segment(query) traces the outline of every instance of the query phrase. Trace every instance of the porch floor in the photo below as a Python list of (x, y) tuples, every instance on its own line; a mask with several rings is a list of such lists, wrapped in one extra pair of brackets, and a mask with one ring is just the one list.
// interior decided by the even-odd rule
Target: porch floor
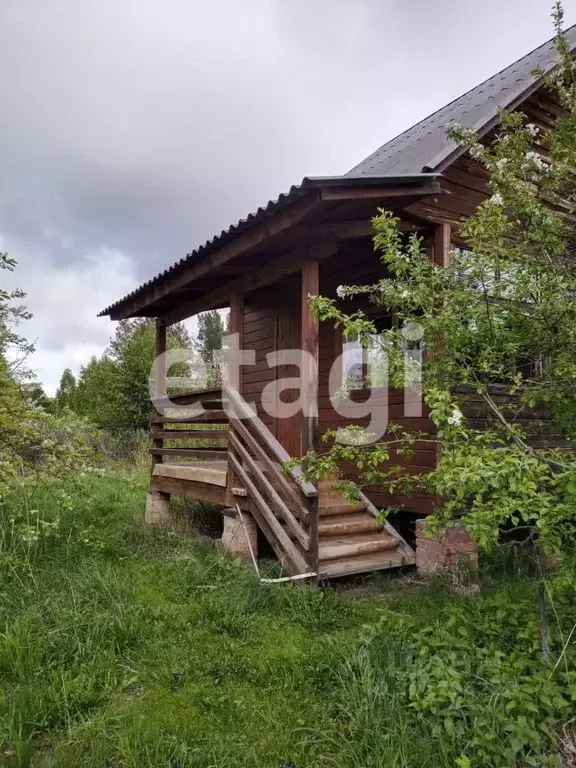
[(204, 483), (225, 488), (227, 483), (227, 461), (221, 461), (180, 463), (166, 463), (158, 464), (154, 467), (153, 476), (188, 481)]

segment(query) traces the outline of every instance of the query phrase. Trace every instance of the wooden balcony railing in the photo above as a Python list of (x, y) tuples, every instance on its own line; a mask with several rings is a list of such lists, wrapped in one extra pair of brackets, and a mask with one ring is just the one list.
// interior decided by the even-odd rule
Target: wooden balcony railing
[[(223, 408), (221, 388), (212, 388), (203, 391), (179, 395), (173, 395), (168, 398), (156, 400), (157, 409), (152, 418), (152, 428), (151, 432), (152, 444), (150, 451), (154, 464), (162, 462), (164, 458), (177, 457), (181, 459), (187, 459), (212, 461), (217, 460), (225, 461), (227, 457), (228, 417)], [(198, 409), (190, 409), (198, 403)]]
[[(223, 390), (213, 389), (176, 396), (156, 401), (157, 410), (153, 417), (151, 453), (154, 465), (172, 457), (186, 460), (227, 461), (228, 492), (230, 498), (241, 489), (245, 493), (249, 508), (277, 554), (294, 574), (316, 574), (318, 567), (318, 493), (316, 487), (305, 479), (298, 468), (285, 468), (291, 457), (235, 388), (227, 387)], [(200, 405), (196, 412), (190, 413), (190, 406)]]

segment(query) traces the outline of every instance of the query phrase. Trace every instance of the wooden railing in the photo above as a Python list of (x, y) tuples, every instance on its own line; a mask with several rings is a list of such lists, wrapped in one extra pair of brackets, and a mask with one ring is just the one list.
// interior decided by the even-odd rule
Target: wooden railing
[[(156, 400), (156, 410), (153, 415), (151, 432), (152, 444), (150, 451), (154, 464), (162, 462), (164, 458), (176, 457), (198, 460), (226, 460), (228, 433), (226, 427), (229, 418), (223, 408), (221, 388), (212, 388), (196, 392), (172, 396)], [(198, 409), (190, 409), (198, 403)], [(169, 448), (165, 445), (169, 440)]]
[(232, 483), (234, 477), (247, 490), (253, 513), (279, 557), (283, 559), (294, 573), (317, 573), (318, 563), (318, 493), (316, 487), (305, 479), (298, 468), (284, 468), (291, 457), (253, 410), (233, 387), (224, 389), (228, 405), (229, 425), (228, 475)]

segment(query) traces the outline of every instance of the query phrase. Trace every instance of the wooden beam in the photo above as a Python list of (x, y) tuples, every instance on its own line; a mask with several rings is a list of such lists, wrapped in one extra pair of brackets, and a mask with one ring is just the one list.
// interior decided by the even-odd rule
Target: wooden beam
[(393, 187), (386, 187), (381, 185), (354, 187), (343, 186), (341, 187), (328, 187), (321, 190), (321, 199), (330, 201), (345, 200), (380, 199), (385, 199), (405, 197), (424, 197), (441, 193), (441, 187), (439, 181), (429, 181), (417, 186), (405, 185)]
[(210, 502), (222, 506), (230, 506), (237, 502), (232, 495), (223, 487), (217, 486), (210, 484), (156, 475), (152, 477), (151, 489), (163, 492), (169, 494), (181, 495), (192, 500), (200, 500)]
[(230, 348), (229, 373), (229, 384), (236, 390), (241, 393), (242, 391), (242, 370), (240, 358), (238, 353), (243, 349), (244, 306), (244, 298), (243, 294), (235, 292), (230, 297), (230, 310), (229, 331), (231, 335), (237, 334), (238, 344), (236, 349)]
[(317, 437), (318, 417), (318, 370), (319, 348), (319, 321), (310, 308), (309, 297), (319, 295), (319, 268), (317, 262), (307, 262), (302, 269), (301, 296), (301, 348), (304, 354), (301, 369), (301, 390), (305, 413), (302, 426), (302, 453), (314, 449)]
[(244, 275), (199, 298), (183, 304), (162, 316), (161, 321), (166, 325), (171, 325), (198, 313), (218, 307), (235, 294), (246, 294), (255, 289), (274, 282), (287, 275), (298, 271), (312, 258), (319, 260), (327, 258), (337, 251), (337, 242), (331, 238), (328, 243), (314, 248), (306, 258), (302, 258), (296, 251), (292, 251), (274, 262), (269, 263), (257, 270), (250, 270)]
[(321, 204), (319, 192), (315, 191), (305, 199), (294, 203), (282, 212), (263, 220), (246, 231), (224, 243), (207, 255), (199, 257), (181, 269), (177, 269), (171, 274), (153, 281), (153, 285), (137, 294), (132, 300), (116, 311), (110, 313), (111, 319), (116, 320), (134, 316), (150, 305), (172, 293), (184, 289), (192, 282), (239, 256), (256, 248), (269, 239), (282, 234), (293, 226), (299, 223), (314, 211)]
[[(317, 262), (309, 262), (302, 268), (301, 295), (301, 347), (303, 354), (301, 369), (301, 395), (304, 411), (302, 421), (301, 446), (302, 455), (315, 449), (318, 439), (318, 374), (319, 352), (319, 322), (309, 305), (309, 297), (319, 295), (319, 266)], [(318, 572), (319, 543), (318, 522), (318, 498), (310, 500), (310, 514), (308, 522), (308, 534), (310, 539), (309, 554), (310, 563), (313, 571)]]
[[(372, 225), (371, 216), (362, 219), (334, 220), (316, 223), (298, 225), (290, 231), (290, 240), (312, 243), (331, 238), (338, 240), (373, 238), (376, 233)], [(410, 233), (418, 231), (429, 227), (429, 222), (420, 221), (416, 223), (411, 220), (399, 222), (398, 227), (399, 231)]]
[[(166, 396), (166, 372), (165, 363), (166, 341), (166, 328), (158, 320), (156, 323), (155, 348), (155, 359), (154, 363), (155, 371), (154, 391), (155, 403), (158, 404), (159, 400)], [(161, 453), (157, 453), (152, 456), (151, 468), (153, 472), (155, 466), (163, 461)], [(159, 450), (163, 449), (163, 440), (160, 438), (154, 438), (152, 444), (154, 449)], [(161, 414), (155, 408), (153, 414), (153, 418)]]
[(446, 222), (441, 222), (435, 227), (433, 245), (433, 257), (434, 263), (445, 268), (450, 265), (451, 243), (451, 225)]

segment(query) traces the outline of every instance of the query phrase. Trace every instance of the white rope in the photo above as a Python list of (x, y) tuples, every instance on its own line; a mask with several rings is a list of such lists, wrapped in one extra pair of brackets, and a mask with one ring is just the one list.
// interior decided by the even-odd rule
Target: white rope
[(300, 580), (308, 578), (316, 577), (317, 573), (313, 572), (309, 572), (292, 576), (283, 577), (272, 579), (261, 577), (251, 543), (249, 533), (247, 527), (246, 522), (238, 504), (236, 504), (236, 509), (244, 528), (247, 542), (253, 564), (260, 583), (270, 584), (279, 583), (283, 583)]
[(260, 580), (260, 575), (257, 562), (253, 550), (250, 537), (245, 520), (238, 504), (236, 504), (236, 509), (241, 521), (244, 528), (246, 538), (252, 561), (257, 575)]

